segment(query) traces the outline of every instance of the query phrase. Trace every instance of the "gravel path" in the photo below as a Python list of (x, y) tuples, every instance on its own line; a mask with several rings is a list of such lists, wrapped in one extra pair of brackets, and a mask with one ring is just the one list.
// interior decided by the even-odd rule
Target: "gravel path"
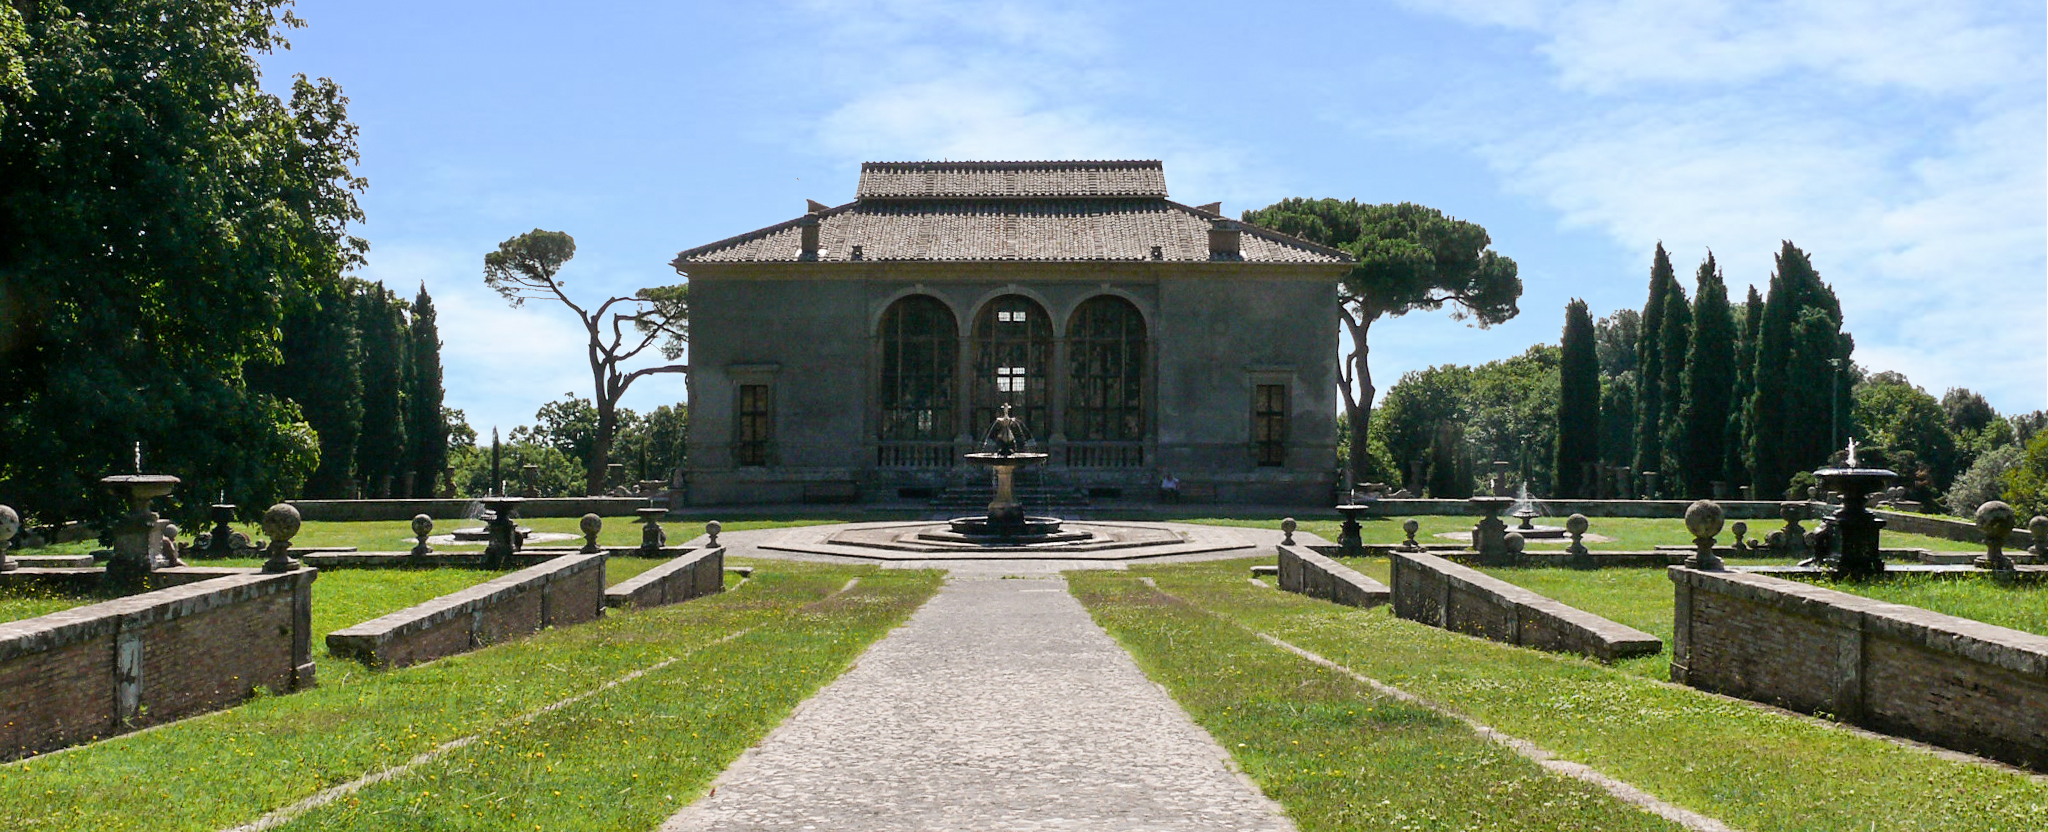
[(1279, 808), (1231, 768), (1224, 751), (1149, 679), (1066, 591), (1065, 580), (1038, 570), (1023, 573), (992, 568), (954, 571), (947, 585), (903, 626), (870, 649), (849, 672), (820, 692), (723, 774), (710, 795), (668, 820), (662, 830), (1091, 830), (1294, 830)]

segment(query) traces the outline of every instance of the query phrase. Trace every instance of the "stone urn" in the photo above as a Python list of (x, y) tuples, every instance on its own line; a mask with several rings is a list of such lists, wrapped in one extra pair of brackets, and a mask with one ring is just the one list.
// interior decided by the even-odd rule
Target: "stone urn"
[(1974, 560), (1976, 566), (2002, 572), (2014, 570), (2014, 563), (2003, 551), (2004, 543), (2016, 524), (2017, 516), (2013, 508), (2007, 503), (1995, 500), (1981, 504), (1975, 513), (1974, 522), (1986, 537), (1986, 554)]
[(643, 507), (635, 510), (643, 526), (641, 549), (644, 556), (652, 557), (659, 556), (660, 550), (666, 543), (666, 532), (659, 524), (668, 512), (664, 507)]
[(262, 568), (265, 573), (279, 573), (292, 571), (300, 567), (300, 562), (289, 556), (290, 543), (302, 526), (302, 519), (298, 510), (289, 504), (279, 503), (266, 510), (260, 521), (260, 527), (269, 539), (269, 558)]
[(1714, 551), (1715, 538), (1722, 529), (1725, 519), (1725, 511), (1717, 502), (1703, 499), (1693, 502), (1686, 510), (1684, 520), (1687, 528), (1694, 538), (1695, 552), (1687, 558), (1684, 565), (1690, 568), (1706, 571), (1723, 571), (1725, 567), (1721, 559)]
[(411, 527), (416, 539), (416, 544), (410, 552), (412, 557), (420, 557), (433, 553), (427, 541), (434, 528), (434, 522), (429, 515), (422, 513), (416, 515), (411, 521)]

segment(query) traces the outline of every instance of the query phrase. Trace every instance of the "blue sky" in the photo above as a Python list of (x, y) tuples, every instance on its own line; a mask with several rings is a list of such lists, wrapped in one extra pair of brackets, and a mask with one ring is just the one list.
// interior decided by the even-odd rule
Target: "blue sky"
[[(423, 280), (440, 308), (449, 401), (481, 431), (528, 423), (542, 402), (592, 391), (578, 326), (559, 305), (510, 309), (481, 283), (481, 255), (532, 227), (571, 232), (579, 254), (564, 273), (571, 292), (586, 299), (679, 280), (666, 264), (679, 250), (798, 216), (807, 198), (836, 205), (850, 200), (862, 160), (1162, 158), (1174, 198), (1193, 204), (1220, 200), (1231, 215), (1293, 195), (1419, 202), (1484, 225), (1525, 279), (1520, 318), (1485, 331), (1427, 312), (1380, 323), (1372, 332), (1372, 368), (1383, 392), (1406, 370), (1503, 358), (1558, 336), (1567, 299), (1585, 297), (1597, 316), (1644, 303), (1652, 246), (1664, 242), (1685, 281), (1711, 247), (1738, 299), (1747, 283), (1765, 287), (1781, 239), (1800, 244), (1841, 296), (1859, 364), (1903, 372), (1932, 393), (1968, 386), (2009, 414), (2048, 406), (2048, 16), (2039, 2), (1506, 0), (1250, 4), (1214, 2), (1002, 2), (998, 0), (764, 0), (684, 3), (300, 0), (292, 50), (265, 58), (266, 82), (280, 89), (293, 72), (336, 79), (361, 132), (370, 277), (410, 296)], [(643, 378), (626, 399), (637, 410), (685, 398), (680, 377)]]

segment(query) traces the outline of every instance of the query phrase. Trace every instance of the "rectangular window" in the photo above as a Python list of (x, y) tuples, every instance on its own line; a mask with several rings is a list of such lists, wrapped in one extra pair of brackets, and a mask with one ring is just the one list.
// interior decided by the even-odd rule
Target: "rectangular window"
[(1026, 388), (1026, 369), (1022, 367), (1014, 367), (1006, 366), (997, 368), (997, 391), (1007, 393), (1023, 393)]
[(1287, 386), (1280, 384), (1254, 386), (1253, 429), (1257, 465), (1272, 467), (1284, 466), (1286, 459), (1286, 444), (1288, 425), (1288, 406)]
[(745, 384), (739, 386), (737, 422), (737, 439), (734, 449), (735, 463), (740, 466), (759, 467), (768, 465), (769, 451), (773, 433), (770, 390), (770, 386), (763, 384)]

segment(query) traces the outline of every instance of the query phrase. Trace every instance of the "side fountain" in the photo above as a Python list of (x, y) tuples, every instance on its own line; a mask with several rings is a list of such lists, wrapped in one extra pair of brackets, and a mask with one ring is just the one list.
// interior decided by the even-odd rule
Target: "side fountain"
[(1852, 438), (1848, 444), (1845, 467), (1818, 469), (1815, 474), (1824, 490), (1842, 495), (1842, 505), (1832, 516), (1823, 521), (1824, 528), (1816, 533), (1821, 545), (1816, 546), (1815, 557), (1801, 565), (1825, 566), (1835, 578), (1863, 579), (1882, 574), (1886, 569), (1880, 553), (1880, 534), (1885, 522), (1866, 509), (1866, 499), (1898, 477), (1892, 470), (1858, 467), (1855, 442)]

